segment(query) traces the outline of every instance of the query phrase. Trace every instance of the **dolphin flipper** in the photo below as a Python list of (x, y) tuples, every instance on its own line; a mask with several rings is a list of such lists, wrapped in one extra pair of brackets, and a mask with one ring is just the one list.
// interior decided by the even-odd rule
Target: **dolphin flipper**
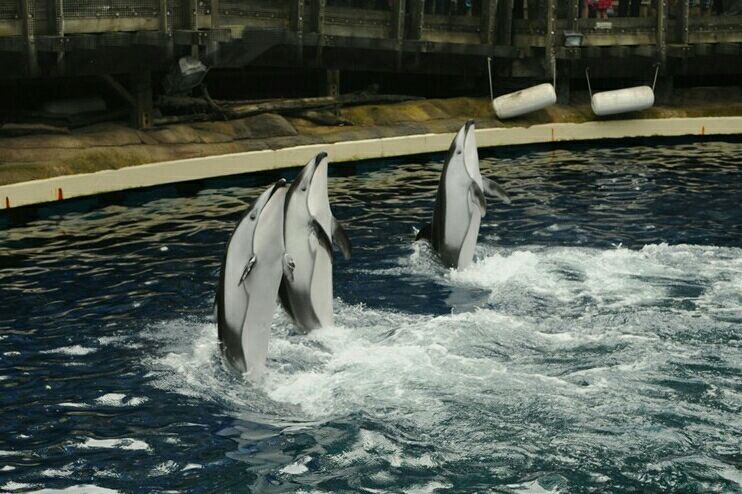
[(486, 213), (486, 200), (484, 194), (482, 190), (476, 182), (472, 182), (470, 186), (469, 191), (471, 198), (474, 203), (479, 205), (482, 216)]
[(253, 255), (248, 262), (248, 264), (246, 265), (244, 270), (238, 283), (238, 286), (243, 284), (245, 280), (252, 270), (252, 269), (257, 261), (256, 256)]
[(312, 228), (316, 235), (319, 243), (326, 248), (329, 253), (333, 252), (332, 251), (332, 242), (329, 237), (327, 233), (321, 225), (316, 219), (312, 219)]
[(332, 224), (332, 239), (338, 246), (343, 255), (346, 260), (350, 259), (351, 255), (351, 245), (348, 237), (344, 229), (340, 223), (333, 217)]
[(283, 276), (290, 281), (294, 282), (294, 275), (295, 263), (292, 257), (287, 254), (284, 254), (282, 262)]
[(484, 191), (487, 195), (499, 198), (500, 199), (507, 204), (511, 204), (511, 199), (507, 193), (502, 187), (492, 180), (482, 176)]
[(428, 223), (422, 227), (416, 236), (415, 241), (422, 240), (420, 239), (426, 240), (432, 243), (432, 224)]

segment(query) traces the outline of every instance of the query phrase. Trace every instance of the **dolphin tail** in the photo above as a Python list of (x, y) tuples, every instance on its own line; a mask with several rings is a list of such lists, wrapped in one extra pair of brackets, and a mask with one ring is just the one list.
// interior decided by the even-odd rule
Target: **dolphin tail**
[(498, 198), (507, 204), (511, 204), (511, 199), (507, 193), (502, 187), (492, 180), (485, 177), (482, 177), (484, 189), (484, 193), (490, 196), (496, 197)]
[(415, 241), (423, 239), (428, 241), (432, 243), (432, 224), (428, 223), (422, 227), (416, 236)]
[(346, 260), (350, 259), (351, 255), (351, 245), (348, 237), (344, 229), (340, 223), (333, 217), (332, 224), (332, 239), (338, 246), (343, 255)]

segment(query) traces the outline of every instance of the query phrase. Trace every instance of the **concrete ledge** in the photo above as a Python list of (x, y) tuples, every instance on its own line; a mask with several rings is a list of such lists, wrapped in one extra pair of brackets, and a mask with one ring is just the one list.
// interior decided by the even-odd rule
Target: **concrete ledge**
[[(70, 175), (8, 185), (0, 187), (0, 207), (7, 209), (111, 192), (201, 179), (302, 166), (318, 152), (327, 151), (332, 162), (348, 162), (447, 151), (454, 134), (429, 134), (312, 145), (156, 163), (86, 174)], [(638, 137), (657, 137), (727, 135), (742, 134), (742, 117), (704, 117), (700, 118), (623, 120), (578, 123), (561, 123), (537, 125), (526, 128), (498, 128), (477, 130), (477, 138), (480, 148), (513, 145)]]

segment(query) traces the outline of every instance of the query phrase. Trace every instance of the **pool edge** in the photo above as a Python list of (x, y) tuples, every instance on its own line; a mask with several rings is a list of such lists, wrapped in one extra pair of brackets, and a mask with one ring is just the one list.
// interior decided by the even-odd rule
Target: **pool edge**
[[(350, 141), (327, 144), (315, 144), (271, 150), (254, 151), (154, 163), (84, 174), (67, 175), (0, 186), (0, 208), (9, 209), (133, 189), (197, 180), (301, 166), (320, 151), (327, 151), (332, 162), (344, 163), (363, 160), (442, 152), (448, 149), (455, 133), (429, 134)], [(503, 146), (647, 137), (717, 136), (742, 135), (742, 116), (596, 121), (581, 123), (554, 123), (534, 125), (530, 127), (492, 128), (477, 130), (477, 141), (480, 148), (489, 148)]]

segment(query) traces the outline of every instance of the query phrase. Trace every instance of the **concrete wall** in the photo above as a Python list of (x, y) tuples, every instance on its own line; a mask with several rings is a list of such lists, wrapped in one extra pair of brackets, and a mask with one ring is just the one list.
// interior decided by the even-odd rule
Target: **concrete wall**
[[(0, 207), (7, 209), (105, 193), (193, 180), (302, 166), (320, 151), (327, 151), (331, 161), (339, 163), (447, 151), (454, 134), (426, 134), (409, 136), (313, 145), (164, 162), (93, 173), (64, 176), (9, 185), (0, 187)], [(554, 142), (626, 138), (631, 137), (729, 135), (742, 134), (742, 117), (704, 117), (697, 118), (600, 121), (577, 124), (567, 123), (537, 125), (526, 128), (506, 128), (484, 129), (476, 132), (479, 148)]]

